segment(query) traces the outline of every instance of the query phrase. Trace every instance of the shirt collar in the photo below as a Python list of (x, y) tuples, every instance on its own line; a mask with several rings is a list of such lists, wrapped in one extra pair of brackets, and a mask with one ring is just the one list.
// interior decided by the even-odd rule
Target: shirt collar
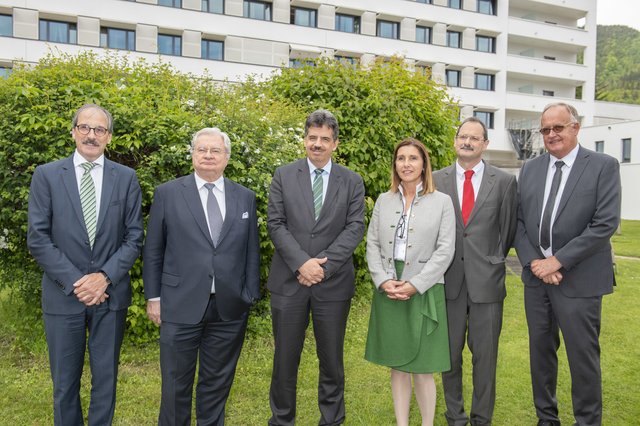
[[(483, 161), (482, 160), (471, 169), (472, 170), (474, 171), (474, 175), (477, 175), (483, 171), (485, 166)], [(464, 178), (464, 175), (465, 169), (461, 167), (459, 163), (456, 160), (456, 173), (458, 177), (463, 178)]]
[(549, 166), (554, 165), (556, 161), (561, 160), (563, 161), (565, 166), (571, 168), (577, 157), (577, 156), (579, 149), (579, 144), (577, 144), (566, 156), (560, 159), (550, 154), (550, 159)]
[[(322, 167), (323, 173), (330, 174), (332, 166), (332, 162), (330, 159), (329, 161), (326, 165)], [(307, 161), (310, 171), (310, 175), (313, 176), (317, 168), (307, 157)]]
[[(73, 161), (74, 167), (78, 167), (82, 164), (88, 162), (76, 149), (73, 156)], [(92, 162), (93, 164), (101, 166), (99, 167), (104, 167), (104, 164), (105, 158), (103, 153), (102, 155)]]
[[(418, 196), (422, 193), (423, 189), (423, 187), (422, 182), (419, 182), (416, 188), (416, 195)], [(404, 198), (404, 190), (402, 185), (401, 183), (398, 187), (398, 189), (403, 198)]]
[[(224, 177), (222, 174), (216, 181), (212, 182), (209, 183), (211, 183), (215, 184), (216, 189), (217, 189), (224, 193)], [(201, 190), (204, 185), (209, 182), (207, 181), (200, 177), (197, 173), (198, 172), (194, 172), (195, 179), (198, 190)]]

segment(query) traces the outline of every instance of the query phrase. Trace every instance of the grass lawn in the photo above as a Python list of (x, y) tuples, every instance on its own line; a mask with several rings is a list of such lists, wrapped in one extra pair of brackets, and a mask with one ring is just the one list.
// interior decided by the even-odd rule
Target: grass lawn
[[(613, 294), (604, 297), (601, 339), (604, 400), (604, 424), (610, 426), (637, 424), (640, 414), (640, 335), (638, 331), (640, 312), (640, 291), (635, 287), (640, 281), (640, 260), (619, 259), (618, 264), (618, 285)], [(18, 350), (12, 343), (13, 329), (12, 323), (21, 319), (16, 316), (14, 304), (3, 294), (0, 303), (0, 425), (52, 425), (52, 392), (46, 350), (40, 324), (34, 324), (34, 336), (27, 349)], [(535, 425), (536, 421), (530, 389), (528, 342), (523, 306), (523, 290), (518, 276), (510, 275), (508, 279), (508, 296), (505, 303), (503, 330), (501, 338), (498, 371), (497, 398), (494, 425)], [(366, 362), (363, 358), (369, 311), (368, 300), (354, 301), (348, 326), (345, 352), (347, 425), (393, 425), (394, 421), (388, 369)], [(122, 351), (115, 425), (156, 425), (160, 394), (159, 352), (157, 344), (141, 347), (125, 347)], [(265, 425), (270, 414), (268, 399), (273, 344), (270, 337), (256, 337), (245, 343), (227, 409), (227, 425)], [(298, 425), (316, 425), (319, 417), (316, 404), (318, 367), (313, 339), (310, 335), (306, 342), (298, 383)], [(569, 374), (563, 347), (561, 347), (558, 395), (562, 424), (572, 424)], [(638, 256), (638, 237), (640, 233), (640, 222), (623, 222), (621, 235), (614, 237), (617, 255)], [(437, 376), (438, 388), (437, 425), (445, 425), (441, 382)], [(88, 405), (90, 379), (87, 366), (82, 388), (82, 396), (85, 412)], [(466, 368), (465, 384), (467, 408), (470, 402), (470, 369)], [(412, 425), (421, 424), (415, 400), (412, 407)], [(468, 352), (464, 361), (467, 367), (472, 364)], [(635, 236), (627, 235), (633, 228)]]

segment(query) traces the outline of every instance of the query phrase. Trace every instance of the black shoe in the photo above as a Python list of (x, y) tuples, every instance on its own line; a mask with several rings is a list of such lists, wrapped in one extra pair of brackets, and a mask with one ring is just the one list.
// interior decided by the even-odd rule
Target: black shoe
[(537, 426), (561, 426), (561, 425), (560, 421), (550, 420), (539, 420), (537, 424)]

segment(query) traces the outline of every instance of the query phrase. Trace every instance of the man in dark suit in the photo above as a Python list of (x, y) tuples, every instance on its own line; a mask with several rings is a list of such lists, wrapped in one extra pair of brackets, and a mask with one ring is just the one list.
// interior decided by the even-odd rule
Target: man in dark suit
[[(505, 281), (505, 259), (515, 236), (517, 204), (517, 190), (515, 177), (490, 165), (482, 160), (482, 155), (489, 143), (487, 129), (480, 119), (470, 117), (463, 121), (456, 134), (454, 145), (458, 158), (455, 164), (434, 173), (434, 179), (437, 189), (451, 196), (456, 214), (456, 240), (455, 257), (445, 276), (451, 362), (452, 369), (442, 375), (447, 410), (445, 414), (449, 425), (462, 426), (470, 423), (474, 425), (490, 425), (495, 404), (496, 370), (499, 338), (502, 324), (503, 302), (506, 296)], [(462, 355), (466, 339), (473, 356), (473, 393), (470, 417), (465, 413), (462, 385)]]
[(27, 244), (33, 256), (44, 272), (42, 280), (42, 305), (54, 393), (54, 425), (83, 425), (83, 417), (79, 393), (87, 336), (92, 378), (91, 398), (88, 419), (90, 425), (111, 425), (114, 413), (119, 355), (131, 293), (129, 271), (138, 256), (143, 237), (143, 224), (141, 210), (141, 191), (134, 170), (108, 160), (103, 154), (112, 137), (113, 121), (110, 112), (96, 105), (88, 104), (78, 109), (73, 118), (71, 133), (77, 148), (71, 157), (36, 167), (32, 180), (29, 198)]
[(601, 323), (602, 295), (611, 293), (614, 280), (610, 238), (618, 227), (620, 206), (620, 186), (619, 165), (617, 160), (607, 155), (588, 150), (578, 145), (579, 119), (574, 107), (564, 103), (555, 103), (545, 106), (541, 119), (541, 129), (547, 153), (525, 163), (520, 173), (518, 222), (515, 246), (523, 268), (522, 279), (525, 286), (525, 307), (529, 333), (530, 361), (533, 395), (539, 425), (560, 425), (556, 396), (559, 332), (562, 331), (571, 374), (573, 411), (577, 425), (600, 425), (602, 421), (602, 398), (599, 335)]
[(271, 306), (275, 348), (270, 397), (272, 415), (269, 425), (293, 425), (295, 421), (297, 375), (306, 329), (312, 315), (320, 371), (318, 397), (321, 416), (319, 425), (340, 425), (345, 419), (343, 349), (346, 324), (354, 289), (354, 271), (352, 255), (364, 235), (364, 185), (359, 175), (333, 162), (332, 155), (338, 145), (338, 122), (328, 110), (317, 110), (308, 116), (305, 125), (304, 143), (307, 157), (276, 169), (271, 185), (268, 208), (268, 229), (275, 248), (267, 285), (271, 293)]
[(190, 425), (195, 368), (199, 360), (198, 384), (196, 390), (196, 416), (199, 425), (223, 425), (226, 403), (232, 384), (246, 329), (249, 309), (259, 297), (259, 245), (255, 193), (222, 176), (231, 154), (230, 137), (216, 128), (205, 128), (194, 134), (191, 144), (192, 161), (195, 173), (167, 182), (156, 189), (150, 213), (143, 255), (144, 263), (143, 276), (148, 317), (160, 327), (160, 357), (162, 380), (162, 398), (159, 419), (159, 425)]

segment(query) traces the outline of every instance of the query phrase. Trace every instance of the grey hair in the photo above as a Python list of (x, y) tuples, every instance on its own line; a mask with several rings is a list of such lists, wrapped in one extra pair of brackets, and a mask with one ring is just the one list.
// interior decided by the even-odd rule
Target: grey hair
[(579, 115), (575, 107), (567, 103), (561, 102), (555, 102), (546, 105), (542, 112), (542, 116), (548, 110), (555, 107), (561, 107), (565, 109), (570, 115), (573, 123), (580, 123)]
[(74, 114), (72, 121), (72, 129), (75, 129), (77, 125), (78, 117), (83, 111), (93, 109), (100, 111), (106, 116), (107, 120), (107, 126), (109, 133), (113, 133), (113, 118), (110, 112), (104, 108), (96, 104), (88, 103), (80, 107)]
[(324, 109), (318, 109), (310, 114), (307, 118), (305, 122), (304, 135), (306, 137), (308, 133), (309, 127), (321, 127), (326, 126), (330, 128), (332, 132), (333, 140), (336, 141), (339, 135), (339, 126), (337, 120), (333, 114), (329, 111)]
[(222, 137), (224, 144), (227, 158), (230, 158), (231, 150), (231, 143), (230, 139), (226, 133), (221, 131), (218, 127), (208, 127), (200, 130), (195, 133), (192, 138), (190, 145), (190, 151), (193, 152), (194, 147), (197, 140), (201, 135), (211, 135), (218, 136)]

